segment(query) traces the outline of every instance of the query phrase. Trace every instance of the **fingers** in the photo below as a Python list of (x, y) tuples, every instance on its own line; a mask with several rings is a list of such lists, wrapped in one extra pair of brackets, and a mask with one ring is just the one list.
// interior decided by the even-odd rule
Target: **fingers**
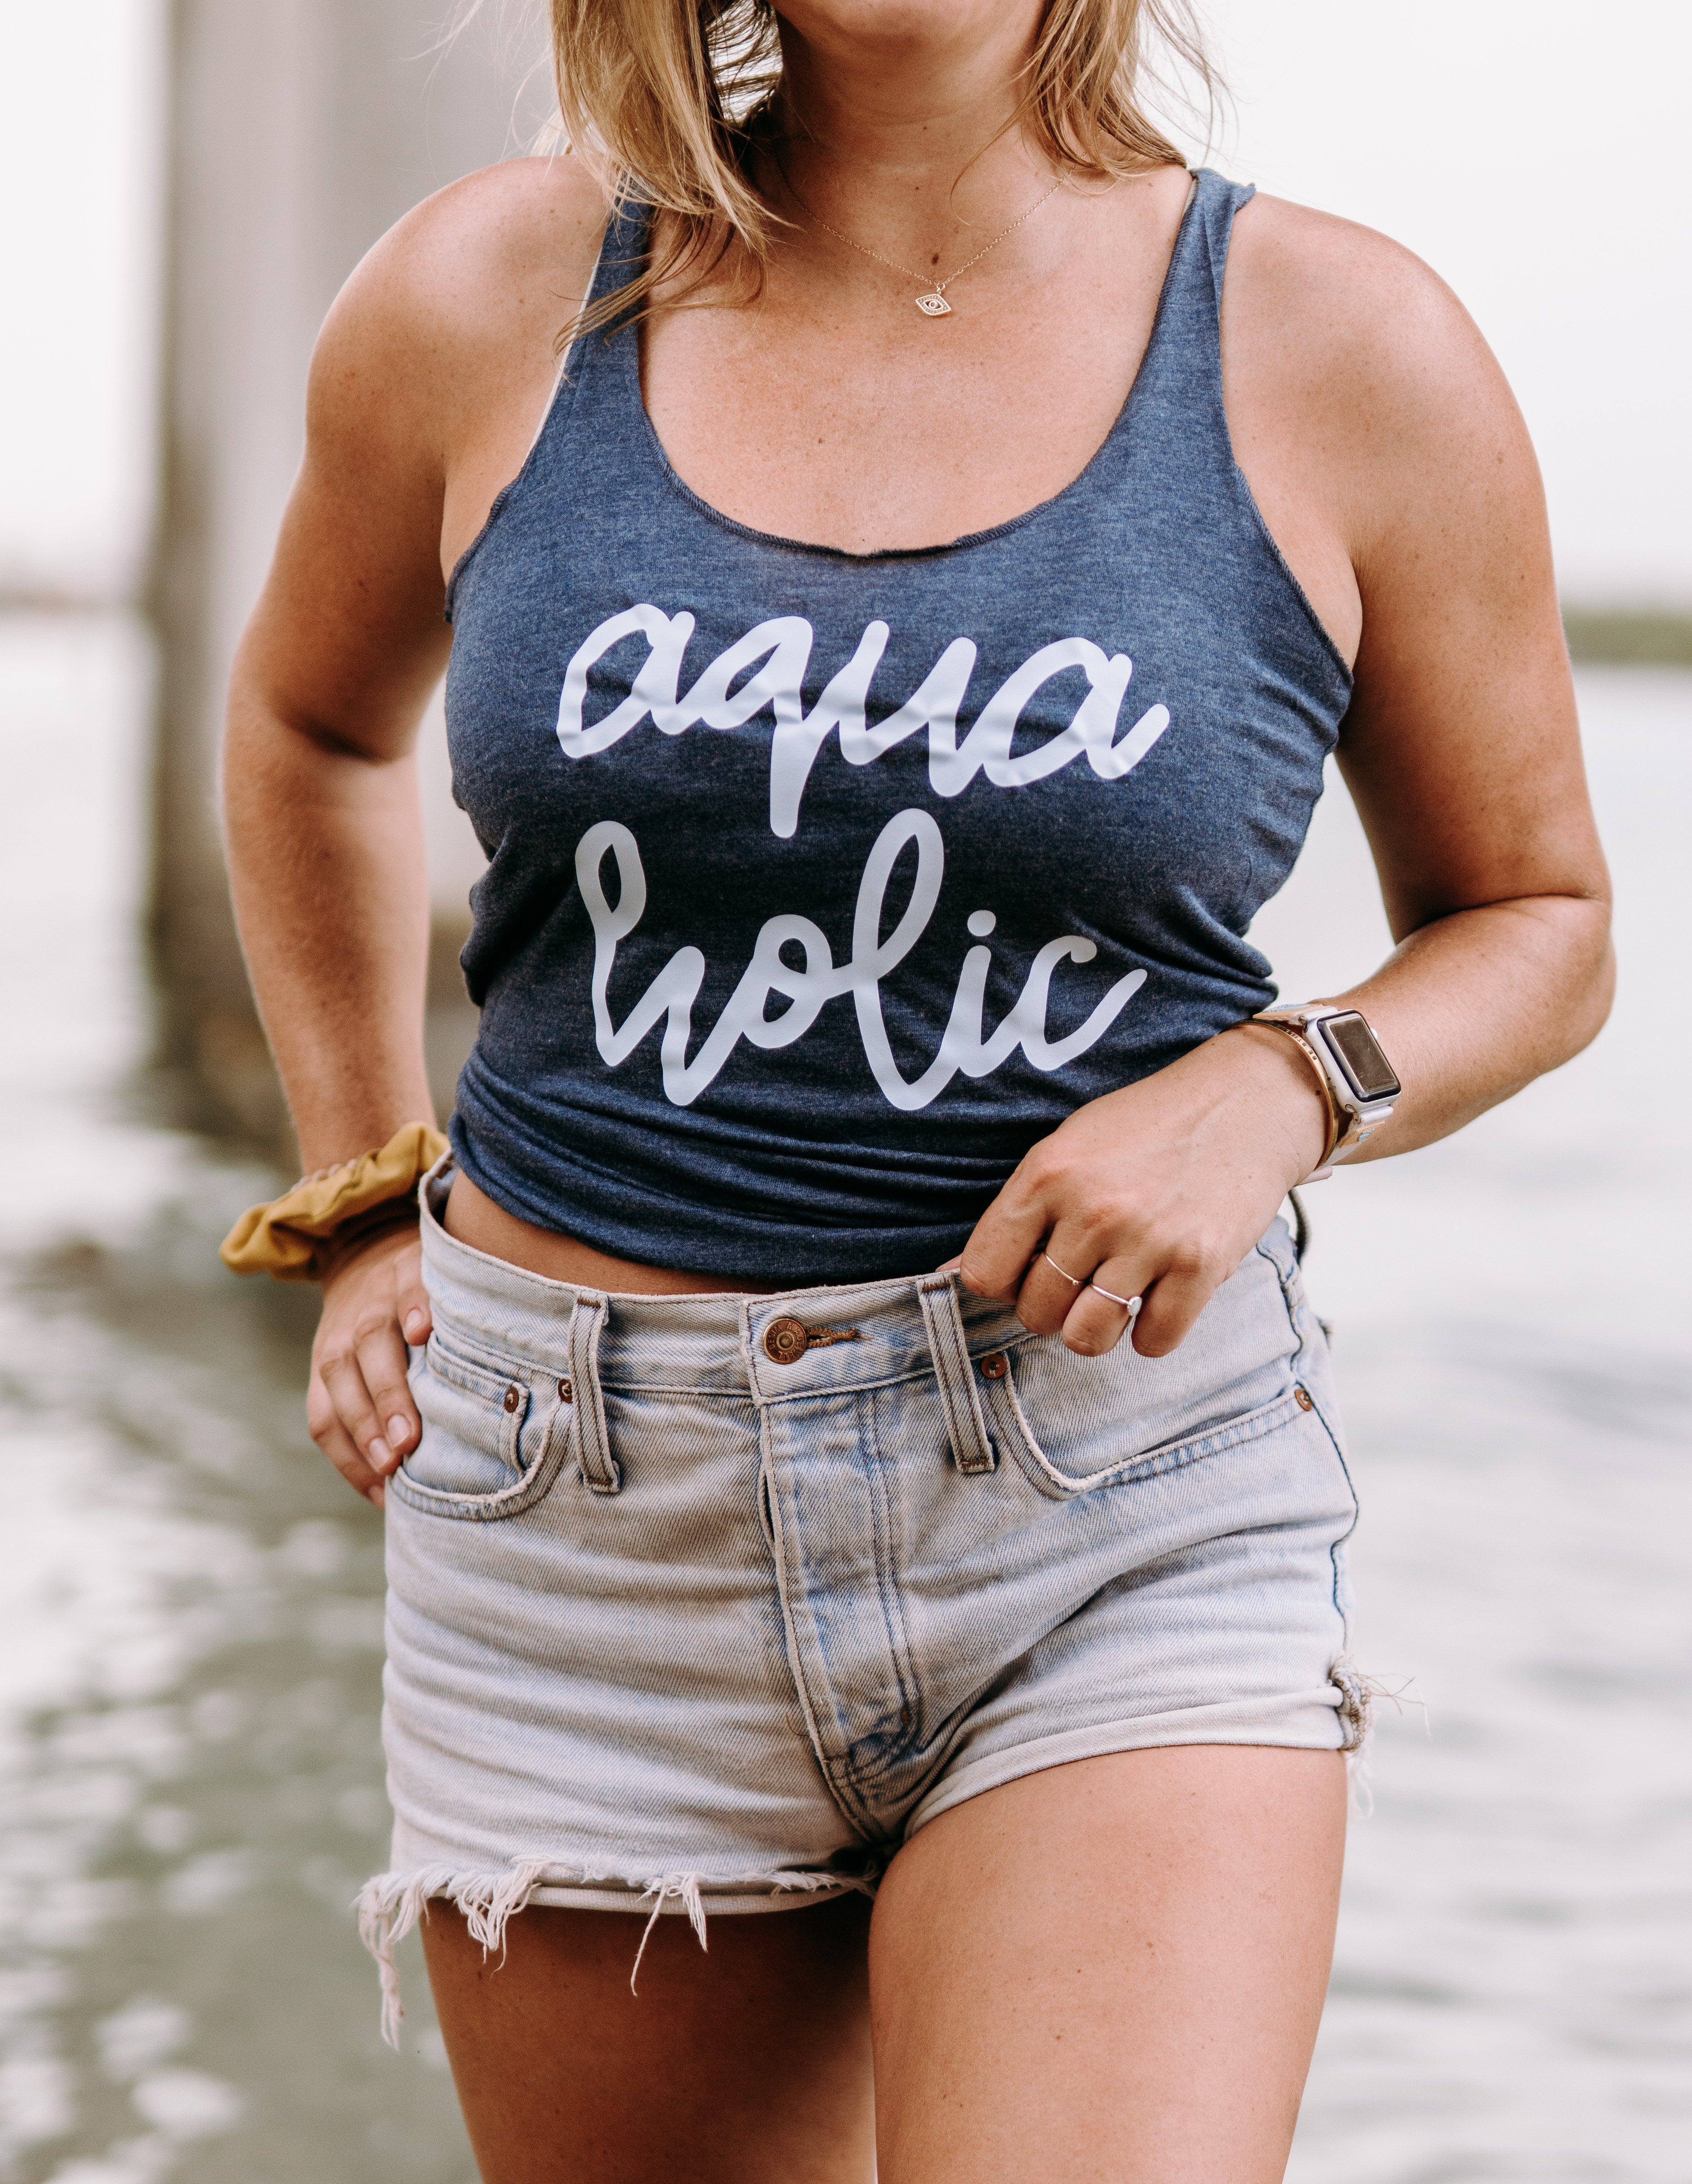
[(1101, 1356), (1112, 1350), (1134, 1322), (1143, 1291), (1156, 1275), (1155, 1256), (1149, 1252), (1138, 1258), (1122, 1254), (1103, 1257), (1098, 1236), (1077, 1222), (1060, 1222), (1030, 1268), (1016, 1304), (1017, 1316), (1033, 1332), (1060, 1334), (1066, 1346), (1081, 1357)]
[(1061, 1338), (1066, 1346), (1077, 1355), (1098, 1357), (1109, 1352), (1135, 1324), (1144, 1306), (1138, 1291), (1119, 1287), (1110, 1277), (1108, 1264), (1098, 1269), (1098, 1279), (1112, 1295), (1092, 1284), (1080, 1292), (1062, 1324)]
[(1090, 1245), (1071, 1228), (1066, 1239), (1062, 1223), (1046, 1246), (1034, 1256), (1014, 1301), (1018, 1318), (1033, 1332), (1053, 1334), (1065, 1329), (1071, 1314), (1085, 1295), (1087, 1284), (1099, 1256), (1097, 1245)]
[(1144, 1259), (1117, 1256), (1099, 1265), (1088, 1289), (1078, 1296), (1062, 1325), (1065, 1345), (1080, 1355), (1104, 1355), (1131, 1330), (1133, 1349), (1142, 1357), (1161, 1357), (1174, 1351), (1188, 1336), (1214, 1292), (1233, 1268), (1220, 1256), (1188, 1242), (1149, 1253)]
[(409, 1356), (398, 1322), (390, 1311), (362, 1321), (357, 1330), (357, 1357), (360, 1376), (377, 1424), (377, 1439), (367, 1444), (354, 1435), (372, 1467), (385, 1472), (391, 1469), (420, 1438), (420, 1424), (407, 1379)]
[(359, 1491), (380, 1507), (384, 1500), (381, 1483), (421, 1438), (420, 1421), (409, 1386), (406, 1330), (415, 1330), (418, 1341), (428, 1339), (431, 1317), (421, 1277), (420, 1250), (415, 1239), (396, 1251), (392, 1238), (379, 1238), (349, 1257), (326, 1279), (324, 1312), (314, 1350), (307, 1419), (313, 1439)]
[(432, 1330), (432, 1317), (427, 1292), (423, 1282), (420, 1243), (415, 1243), (395, 1261), (396, 1318), (406, 1340), (414, 1349), (425, 1344)]
[[(1283, 1186), (1275, 1173), (1245, 1172), (1182, 1140), (1174, 1152), (1159, 1152), (1156, 1130), (1133, 1131), (1127, 1106), (1151, 1095), (1133, 1086), (1085, 1107), (1031, 1150), (979, 1222), (959, 1262), (962, 1284), (974, 1293), (1010, 1304), (1024, 1325), (1037, 1334), (1057, 1334), (1077, 1356), (1100, 1356), (1113, 1349), (1131, 1329), (1133, 1349), (1148, 1357), (1165, 1357), (1186, 1338), (1211, 1295), (1266, 1226)], [(1238, 1119), (1219, 1109), (1216, 1133), (1229, 1152)], [(1124, 1145), (1149, 1145), (1141, 1160), (1124, 1162)]]
[[(1175, 1254), (1166, 1269), (1144, 1291), (1143, 1306), (1133, 1324), (1133, 1347), (1140, 1355), (1157, 1358), (1170, 1353), (1183, 1341), (1222, 1279), (1234, 1269), (1218, 1265), (1198, 1251)], [(1105, 1275), (1106, 1286), (1118, 1286)]]
[[(339, 1429), (351, 1439), (365, 1463), (375, 1476), (385, 1476), (396, 1468), (400, 1457), (388, 1435), (403, 1426), (403, 1440), (410, 1439), (410, 1419), (398, 1407), (392, 1387), (392, 1357), (404, 1354), (397, 1330), (390, 1323), (385, 1344), (380, 1329), (364, 1327), (353, 1337), (323, 1343), (317, 1361), (318, 1373), (326, 1389)], [(366, 1353), (394, 1427), (390, 1429), (365, 1375), (364, 1362)]]
[(1016, 1304), (1027, 1274), (1050, 1223), (1038, 1175), (1028, 1173), (1034, 1157), (1031, 1154), (982, 1217), (958, 1263), (961, 1282), (971, 1293)]
[(1077, 1222), (1060, 1222), (1031, 1265), (1015, 1303), (1018, 1318), (1034, 1333), (1060, 1334), (1066, 1346), (1081, 1357), (1105, 1356), (1132, 1329), (1133, 1348), (1144, 1357), (1162, 1357), (1183, 1341), (1216, 1288), (1232, 1268), (1204, 1247), (1187, 1241), (1172, 1244), (1150, 1238), (1100, 1259), (1097, 1229)]
[(365, 1461), (340, 1420), (333, 1400), (318, 1372), (314, 1371), (308, 1394), (307, 1415), (309, 1436), (356, 1491), (380, 1508), (384, 1506), (385, 1492), (383, 1480)]

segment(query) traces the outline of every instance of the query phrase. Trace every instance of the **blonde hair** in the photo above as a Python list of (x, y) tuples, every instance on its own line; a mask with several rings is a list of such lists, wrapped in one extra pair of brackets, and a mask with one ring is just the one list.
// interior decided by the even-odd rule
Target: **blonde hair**
[[(777, 220), (748, 180), (747, 164), (781, 82), (782, 58), (773, 0), (550, 0), (553, 57), (559, 106), (554, 140), (585, 157), (618, 205), (635, 199), (671, 214), (664, 240), (626, 282), (579, 314), (560, 337), (560, 346), (599, 326), (645, 313), (660, 286), (679, 282), (678, 296), (703, 282), (736, 238), (748, 253), (754, 289), (760, 280)], [(1193, 75), (1214, 112), (1217, 83), (1187, 0), (1049, 0), (1027, 67), (1018, 120), (1033, 143), (1065, 173), (1099, 181), (1183, 160), (1179, 151), (1149, 118), (1140, 97), (1148, 79), (1170, 87), (1148, 62), (1154, 44)]]

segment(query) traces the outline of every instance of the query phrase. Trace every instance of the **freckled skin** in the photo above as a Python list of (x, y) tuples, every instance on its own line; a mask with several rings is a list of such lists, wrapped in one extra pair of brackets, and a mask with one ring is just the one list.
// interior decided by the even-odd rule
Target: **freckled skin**
[[(895, 1857), (871, 1923), (850, 1903), (715, 1920), (703, 1957), (682, 1919), (662, 1919), (631, 1998), (636, 1919), (613, 1913), (526, 1911), (497, 1970), (438, 1905), (426, 1943), (448, 2048), (487, 2184), (673, 2178), (758, 2184), (982, 2183), (1099, 2178), (1114, 2184), (1270, 2184), (1282, 2174), (1327, 1976), (1343, 1840), (1342, 1765), (1334, 1753), (1219, 1747), (1129, 1753), (1047, 1769), (944, 1814)], [(1236, 455), (1273, 538), (1357, 680), (1339, 760), (1368, 832), (1397, 948), (1345, 1001), (1367, 1014), (1407, 1089), (1366, 1158), (1437, 1139), (1578, 1050), (1602, 1024), (1611, 989), (1606, 877), (1587, 805), (1538, 476), (1518, 413), (1481, 338), (1443, 284), (1406, 253), (1365, 230), (1260, 196), (1237, 219), (1222, 298), (1223, 392)], [(305, 460), (232, 683), (225, 774), (231, 872), (248, 956), (309, 1171), (361, 1153), (431, 1111), (421, 1045), (429, 915), (411, 747), (446, 655), (444, 578), (520, 464), (554, 385), (555, 337), (591, 279), (606, 202), (578, 160), (513, 162), (442, 191), (376, 246), (335, 305), (313, 365)], [(1086, 466), (1133, 382), (1185, 198), (1186, 176), (1166, 167), (1102, 188), (1066, 188), (958, 281), (950, 315), (921, 317), (904, 281), (798, 220), (774, 174), (756, 178), (786, 217), (755, 309), (710, 290), (654, 317), (643, 337), (644, 400), (673, 466), (705, 501), (757, 529), (850, 549), (932, 543), (993, 526), (1054, 495)], [(1145, 1296), (1131, 1340), (1147, 1356), (1172, 1351), (1322, 1149), (1325, 1110), (1297, 1050), (1272, 1031), (1234, 1031), (1079, 1111), (1026, 1158), (963, 1254), (963, 1280), (1085, 1356), (1123, 1340), (1127, 1318), (1097, 1291)], [(1038, 198), (1052, 170), (1010, 124), (1038, 0), (782, 0), (794, 185), (831, 225), (906, 265), (957, 265)], [(404, 1349), (430, 1326), (415, 1237), (393, 1230), (331, 1268), (308, 1405), (314, 1438), (372, 1501), (419, 1430)], [(715, 1279), (621, 1262), (515, 1219), (456, 1178), (447, 1225), (475, 1247), (557, 1279), (651, 1294), (715, 1289)], [(1097, 1287), (1080, 1293), (1034, 1255), (1040, 1244)]]

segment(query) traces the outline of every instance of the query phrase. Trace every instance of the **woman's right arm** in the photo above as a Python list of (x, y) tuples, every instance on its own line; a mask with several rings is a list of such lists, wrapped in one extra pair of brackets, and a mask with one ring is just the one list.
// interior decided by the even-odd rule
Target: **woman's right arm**
[[(380, 1147), (405, 1122), (432, 1119), (421, 1041), (430, 917), (413, 749), (418, 723), (448, 649), (439, 560), (442, 491), (437, 437), (423, 429), (429, 393), (395, 341), (407, 314), (402, 267), (362, 267), (333, 310), (313, 359), (305, 451), (267, 583), (234, 662), (224, 756), (224, 807), (233, 901), (256, 998), (286, 1090), (306, 1173)], [(400, 1326), (428, 1329), (415, 1229), (387, 1230), (329, 1273), (307, 1402), (311, 1435), (357, 1490), (380, 1503), (382, 1478), (417, 1433)]]
[[(551, 379), (552, 345), (601, 209), (598, 198), (540, 163), (512, 163), (431, 199), (376, 247), (338, 298), (313, 356), (304, 454), (266, 585), (236, 656), (224, 756), (224, 811), (234, 905), (254, 991), (283, 1083), (307, 1173), (372, 1150), (406, 1123), (433, 1119), (422, 1048), (430, 906), (413, 750), (419, 722), (449, 651), (442, 572), (479, 527), (494, 493), (518, 468)], [(406, 1380), (406, 1342), (426, 1338), (429, 1323), (415, 1228), (385, 1231), (330, 1268), (307, 1404), (312, 1436), (356, 1489), (372, 1500), (420, 1429)]]

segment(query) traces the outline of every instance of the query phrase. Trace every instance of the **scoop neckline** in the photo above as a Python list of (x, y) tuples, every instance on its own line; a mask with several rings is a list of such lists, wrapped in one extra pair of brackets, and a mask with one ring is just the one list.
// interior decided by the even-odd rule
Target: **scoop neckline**
[[(1034, 522), (1081, 491), (1124, 430), (1161, 333), (1177, 266), (1199, 206), (1204, 170), (1189, 169), (1190, 184), (1160, 288), (1152, 325), (1128, 389), (1105, 434), (1075, 476), (1046, 499), (997, 524), (947, 540), (911, 547), (885, 547), (862, 552), (792, 538), (759, 528), (732, 517), (697, 493), (676, 471), (646, 406), (641, 373), (640, 326), (632, 326), (623, 368), (649, 448), (666, 482), (707, 520), (756, 544), (791, 554), (865, 567), (954, 554), (999, 540)], [(642, 206), (641, 253), (649, 242), (653, 208)]]

